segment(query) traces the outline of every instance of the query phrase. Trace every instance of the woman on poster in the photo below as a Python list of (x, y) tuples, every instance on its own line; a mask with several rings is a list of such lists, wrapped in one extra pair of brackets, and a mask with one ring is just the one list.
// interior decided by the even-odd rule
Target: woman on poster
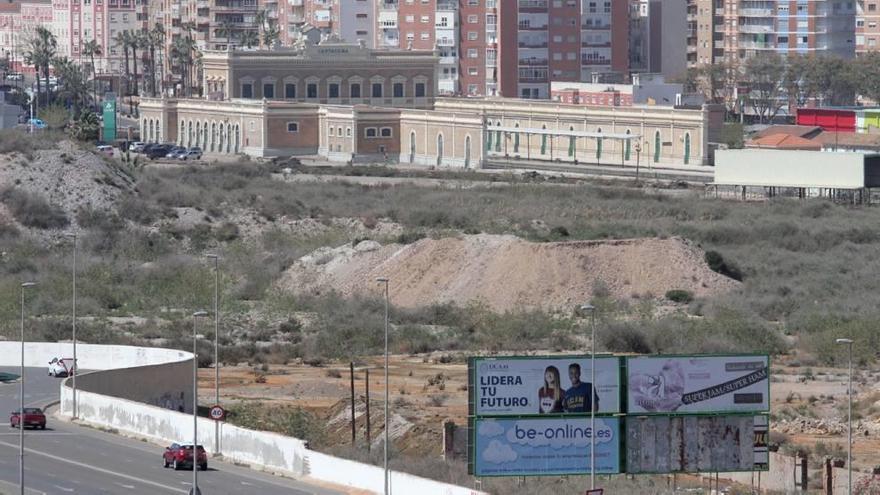
[(554, 366), (549, 366), (545, 369), (544, 376), (544, 386), (538, 390), (539, 404), (539, 413), (544, 414), (560, 413), (563, 412), (563, 406), (564, 394), (560, 382), (560, 374), (558, 369)]

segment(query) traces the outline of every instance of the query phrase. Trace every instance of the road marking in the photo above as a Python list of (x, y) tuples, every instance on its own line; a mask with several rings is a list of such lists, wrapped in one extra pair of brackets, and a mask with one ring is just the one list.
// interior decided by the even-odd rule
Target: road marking
[(113, 483), (124, 488), (131, 489), (135, 489), (135, 486), (133, 485), (129, 485), (117, 482)]
[[(78, 462), (62, 457), (31, 449), (26, 449), (27, 452), (76, 466), (125, 479), (136, 482), (145, 484), (169, 491), (187, 494), (188, 491), (179, 489), (174, 487), (124, 474)], [(0, 445), (2, 445), (13, 448), (18, 448), (18, 445), (0, 441)]]
[(73, 492), (74, 490), (73, 488), (61, 487), (63, 486), (56, 485), (52, 485), (55, 487), (63, 491), (68, 492)]

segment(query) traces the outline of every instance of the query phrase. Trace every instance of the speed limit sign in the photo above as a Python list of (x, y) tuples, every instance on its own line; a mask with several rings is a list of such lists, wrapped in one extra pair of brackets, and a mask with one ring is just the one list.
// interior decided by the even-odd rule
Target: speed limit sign
[(210, 410), (209, 414), (212, 420), (220, 421), (224, 420), (226, 415), (226, 411), (219, 405), (214, 405)]

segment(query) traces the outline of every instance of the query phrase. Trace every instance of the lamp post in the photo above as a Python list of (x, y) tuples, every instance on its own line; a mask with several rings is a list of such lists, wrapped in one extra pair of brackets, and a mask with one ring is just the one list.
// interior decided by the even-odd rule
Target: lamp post
[(384, 367), (385, 389), (384, 416), (384, 494), (389, 495), (389, 476), (388, 465), (389, 443), (389, 363), (388, 340), (388, 311), (389, 289), (389, 279), (384, 277), (380, 277), (375, 280), (384, 285), (384, 302), (385, 306), (384, 319)]
[[(215, 281), (214, 288), (214, 308), (215, 324), (214, 347), (215, 388), (215, 405), (220, 405), (220, 396), (219, 392), (220, 384), (219, 361), (219, 256), (215, 254), (207, 254), (206, 257), (214, 260)], [(215, 421), (214, 453), (217, 454), (220, 452), (219, 441), (219, 421)]]
[(198, 452), (197, 448), (198, 444), (197, 431), (198, 406), (197, 391), (197, 372), (198, 364), (197, 345), (196, 324), (197, 318), (208, 316), (207, 311), (198, 311), (192, 314), (193, 320), (193, 450), (192, 471), (193, 473), (191, 495), (200, 495), (200, 491), (198, 487)]
[(848, 479), (848, 493), (851, 495), (852, 493), (852, 376), (853, 372), (852, 359), (852, 345), (854, 341), (851, 339), (843, 338), (839, 338), (835, 340), (837, 344), (844, 344), (848, 346), (849, 367), (848, 388), (848, 450), (847, 457)]
[(19, 420), (19, 473), (19, 481), (20, 495), (25, 495), (24, 480), (24, 403), (25, 361), (24, 357), (25, 353), (24, 338), (24, 319), (25, 289), (36, 285), (32, 282), (25, 282), (20, 285), (21, 301), (21, 313), (20, 336), (21, 340), (20, 371), (20, 386), (19, 393), (20, 397)]
[(595, 489), (595, 405), (594, 400), (596, 383), (595, 385), (595, 306), (588, 304), (580, 306), (581, 311), (590, 313), (591, 329), (591, 371), (590, 406), (590, 490)]
[(636, 178), (636, 182), (638, 182), (639, 178), (640, 153), (641, 149), (640, 141), (637, 141), (634, 145), (634, 150), (636, 153), (637, 157)]
[(77, 350), (76, 319), (76, 266), (77, 244), (77, 232), (73, 232), (65, 235), (73, 239), (72, 277), (72, 347), (73, 351), (72, 382), (72, 398), (73, 402), (72, 411), (72, 419), (78, 418), (77, 398), (77, 391), (76, 376), (78, 373)]

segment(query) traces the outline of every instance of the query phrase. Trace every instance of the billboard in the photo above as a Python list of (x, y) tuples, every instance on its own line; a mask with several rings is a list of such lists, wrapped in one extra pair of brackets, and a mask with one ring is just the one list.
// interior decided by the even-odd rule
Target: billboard
[[(473, 474), (477, 476), (577, 475), (590, 473), (590, 438), (592, 433), (589, 417), (549, 417), (545, 418), (519, 418), (476, 419), (471, 431), (472, 443)], [(618, 418), (595, 418), (595, 473), (615, 474), (620, 472), (619, 423)]]
[(474, 358), (471, 362), (471, 400), (470, 415), (483, 416), (555, 414), (578, 414), (589, 413), (592, 406), (597, 413), (620, 413), (620, 360), (616, 357), (596, 357), (596, 389), (591, 384), (591, 361), (588, 356), (534, 357)]
[(627, 358), (627, 405), (629, 414), (756, 412), (769, 412), (769, 357), (765, 355), (732, 355), (728, 356), (663, 356)]
[(676, 473), (721, 472), (767, 470), (769, 457), (767, 445), (768, 433), (768, 417), (764, 415), (732, 416), (653, 416), (627, 417), (625, 422), (626, 434), (626, 472), (634, 474), (643, 473)]
[(116, 99), (104, 101), (102, 106), (103, 110), (103, 141), (108, 142), (113, 142), (116, 138), (116, 120), (117, 112)]

